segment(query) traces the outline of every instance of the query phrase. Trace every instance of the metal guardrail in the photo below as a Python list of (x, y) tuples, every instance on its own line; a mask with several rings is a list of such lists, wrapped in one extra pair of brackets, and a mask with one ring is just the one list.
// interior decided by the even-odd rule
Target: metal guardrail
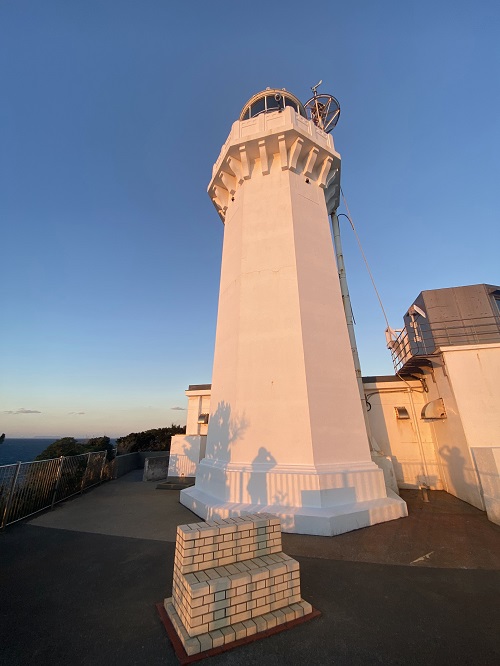
[(435, 353), (442, 347), (500, 342), (500, 318), (493, 316), (452, 320), (435, 324), (429, 324), (426, 320), (422, 320), (411, 329), (404, 328), (398, 336), (388, 344), (396, 373), (407, 363), (415, 358), (424, 357)]
[(171, 454), (169, 464), (169, 474), (174, 477), (193, 477), (196, 475), (197, 465), (188, 455), (182, 454)]
[(45, 509), (53, 508), (56, 503), (81, 493), (86, 489), (98, 484), (105, 478), (106, 464), (106, 452), (102, 451), (55, 459), (29, 462), (0, 466), (0, 529)]

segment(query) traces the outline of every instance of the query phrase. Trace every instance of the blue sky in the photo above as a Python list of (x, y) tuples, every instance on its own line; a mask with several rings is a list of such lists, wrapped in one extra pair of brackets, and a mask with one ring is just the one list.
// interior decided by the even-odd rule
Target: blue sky
[[(174, 3), (158, 0), (4, 0), (0, 4), (0, 235), (1, 259), (0, 431), (12, 436), (122, 434), (184, 421), (187, 384), (209, 382), (211, 377), (223, 228), (206, 192), (213, 162), (247, 99), (266, 86), (285, 87), (305, 101), (317, 80), (341, 101), (342, 114), (333, 138), (343, 159), (343, 188), (392, 326), (400, 326), (406, 309), (421, 290), (484, 282), (498, 283), (499, 227), (498, 223), (500, 34), (500, 4), (495, 1), (464, 2), (334, 1), (317, 5), (300, 2), (206, 2)], [(385, 323), (353, 237), (343, 217), (343, 241), (363, 374), (389, 374), (392, 368), (384, 337)]]

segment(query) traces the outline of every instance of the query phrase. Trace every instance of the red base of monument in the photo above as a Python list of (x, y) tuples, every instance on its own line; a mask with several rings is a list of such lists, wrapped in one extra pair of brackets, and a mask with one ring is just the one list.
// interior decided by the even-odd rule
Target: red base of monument
[(165, 628), (176, 655), (181, 665), (188, 664), (231, 650), (235, 648), (273, 635), (292, 628), (320, 616), (321, 612), (315, 609), (309, 614), (267, 630), (246, 637), (218, 647), (189, 656), (186, 652), (178, 635), (168, 616), (162, 602), (156, 604), (156, 609)]

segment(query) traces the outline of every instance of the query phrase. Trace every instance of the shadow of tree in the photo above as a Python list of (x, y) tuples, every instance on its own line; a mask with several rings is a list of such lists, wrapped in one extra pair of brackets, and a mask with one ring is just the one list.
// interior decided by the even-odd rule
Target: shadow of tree
[(231, 447), (243, 438), (249, 424), (244, 414), (240, 416), (232, 414), (231, 405), (224, 401), (219, 401), (216, 411), (212, 413), (210, 418), (207, 437), (206, 454), (207, 465), (200, 468), (197, 475), (196, 486), (224, 503), (229, 500), (229, 484), (225, 467), (231, 460)]
[(198, 435), (184, 435), (182, 438), (182, 454), (177, 450), (170, 453), (169, 472), (169, 476), (174, 477), (195, 477), (197, 465), (204, 456), (205, 450), (206, 437)]
[(218, 403), (217, 409), (211, 416), (209, 423), (207, 439), (207, 457), (219, 460), (224, 460), (229, 462), (231, 458), (231, 447), (234, 443), (243, 438), (249, 424), (244, 414), (239, 417), (232, 415), (231, 405), (224, 401)]

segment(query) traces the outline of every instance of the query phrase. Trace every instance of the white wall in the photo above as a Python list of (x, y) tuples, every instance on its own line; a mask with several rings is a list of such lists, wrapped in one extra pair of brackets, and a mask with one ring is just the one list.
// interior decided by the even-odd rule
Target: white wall
[(444, 401), (447, 418), (433, 423), (433, 427), (439, 458), (442, 464), (446, 490), (463, 500), (481, 509), (485, 509), (478, 473), (471, 451), (472, 447), (491, 447), (498, 446), (500, 437), (500, 345), (495, 344), (487, 345), (471, 345), (442, 348), (442, 353), (433, 363), (434, 369), (433, 373), (434, 381), (429, 380), (429, 384), (435, 397), (441, 397)]
[[(368, 415), (371, 430), (377, 444), (384, 454), (390, 456), (399, 488), (418, 488), (425, 484), (432, 489), (439, 490), (443, 489), (441, 469), (437, 459), (432, 429), (429, 423), (422, 420), (420, 416), (422, 407), (428, 400), (428, 394), (423, 391), (422, 385), (419, 381), (410, 379), (407, 383), (392, 377), (388, 378), (381, 377), (370, 383), (364, 382), (364, 391), (371, 406)], [(410, 420), (397, 420), (395, 407), (406, 407)]]
[(198, 424), (198, 418), (200, 414), (210, 413), (210, 390), (204, 389), (197, 390), (188, 390), (185, 392), (188, 398), (188, 405), (186, 425), (186, 435), (207, 435), (208, 424)]
[(480, 479), (482, 495), (489, 520), (500, 525), (500, 447), (473, 447), (472, 450), (473, 457)]
[(492, 447), (500, 445), (500, 344), (467, 346), (443, 348), (443, 354), (447, 373), (453, 388), (455, 398), (469, 447)]
[(172, 437), (168, 471), (168, 479), (171, 480), (181, 478), (195, 477), (198, 464), (200, 460), (205, 454), (206, 440), (206, 436), (194, 435), (177, 435)]

